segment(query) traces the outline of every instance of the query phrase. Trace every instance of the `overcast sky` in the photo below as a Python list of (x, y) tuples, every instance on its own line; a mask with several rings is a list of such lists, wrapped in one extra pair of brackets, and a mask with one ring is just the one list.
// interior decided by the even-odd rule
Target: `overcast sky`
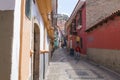
[(74, 8), (76, 5), (78, 1), (79, 0), (58, 0), (58, 13), (63, 14), (68, 14), (66, 15), (70, 16), (72, 12), (74, 9)]

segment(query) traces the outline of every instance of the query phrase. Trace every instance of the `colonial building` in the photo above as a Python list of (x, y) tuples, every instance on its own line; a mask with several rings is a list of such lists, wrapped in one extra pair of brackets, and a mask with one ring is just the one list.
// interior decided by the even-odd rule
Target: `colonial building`
[(119, 35), (120, 33), (120, 1), (118, 0), (87, 0), (87, 9), (86, 7), (87, 13), (87, 26), (86, 30), (87, 34), (87, 50), (88, 58), (102, 65), (115, 71), (120, 73), (120, 42), (119, 43), (120, 39)]
[(65, 32), (66, 34), (65, 28), (65, 24), (69, 17), (67, 15), (63, 14), (59, 14), (57, 19), (57, 23), (59, 36), (59, 46), (63, 46), (64, 43), (65, 45), (66, 36)]
[(44, 78), (45, 72), (46, 72), (49, 60), (50, 52), (51, 54), (54, 38), (54, 28), (56, 25), (56, 18), (52, 16), (54, 16), (54, 14), (57, 14), (57, 0), (1, 0), (0, 3), (0, 48), (0, 79), (3, 80), (43, 80)]
[(79, 0), (70, 17), (66, 23), (65, 26), (66, 26), (67, 38), (67, 44), (68, 48), (73, 48), (73, 50), (76, 46), (76, 42), (79, 42), (79, 44), (81, 48), (81, 54), (86, 54), (86, 35), (85, 31), (86, 27), (86, 4), (85, 0)]

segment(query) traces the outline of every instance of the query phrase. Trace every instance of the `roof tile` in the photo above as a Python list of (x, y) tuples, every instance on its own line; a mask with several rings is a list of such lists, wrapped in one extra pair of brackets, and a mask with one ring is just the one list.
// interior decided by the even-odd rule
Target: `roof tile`
[(90, 28), (102, 20), (109, 16), (113, 13), (117, 11), (118, 10), (120, 10), (120, 0), (87, 0), (86, 3), (87, 4), (86, 7), (86, 19), (87, 17), (86, 25), (86, 29), (89, 29)]

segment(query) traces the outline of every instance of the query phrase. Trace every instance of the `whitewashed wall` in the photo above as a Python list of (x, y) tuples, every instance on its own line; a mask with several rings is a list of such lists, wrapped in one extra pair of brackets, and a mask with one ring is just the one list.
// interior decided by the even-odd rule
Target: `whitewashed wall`
[(50, 43), (47, 31), (45, 28), (45, 35), (46, 33), (45, 37), (45, 41), (46, 45), (45, 50), (49, 51), (49, 47)]
[(44, 25), (42, 17), (38, 10), (37, 5), (36, 3), (33, 7), (35, 11), (34, 10), (33, 14), (37, 19), (39, 23), (40, 31), (40, 50), (43, 50), (44, 37)]
[[(11, 80), (18, 80), (19, 65), (19, 56), (20, 42), (20, 25), (21, 13), (20, 9), (21, 11), (21, 0), (16, 0), (15, 2), (15, 6), (14, 17), (14, 30), (12, 31), (14, 31), (13, 35), (13, 39), (12, 54), (12, 63), (11, 76)], [(5, 7), (9, 7), (11, 9), (13, 9), (13, 5), (14, 5), (12, 2), (15, 0), (3, 0), (5, 4), (10, 5), (10, 6), (11, 7), (7, 6)], [(1, 1), (0, 4), (1, 6)], [(5, 2), (7, 1), (9, 2)]]
[[(33, 7), (34, 9), (33, 14), (37, 19), (39, 23), (40, 31), (40, 50), (44, 50), (44, 45), (43, 47), (44, 43), (44, 34), (45, 36), (45, 50), (49, 50), (49, 41), (46, 28), (45, 27), (42, 17), (38, 10), (37, 5), (36, 3)], [(38, 79), (43, 80), (43, 74), (44, 76), (43, 72), (44, 74), (44, 68), (46, 72), (48, 64), (48, 54), (40, 54), (40, 78)], [(44, 64), (45, 61), (45, 66)], [(44, 31), (45, 31), (45, 32), (44, 33)]]
[[(15, 0), (0, 0), (0, 10), (14, 10), (15, 6)], [(16, 1), (17, 1), (18, 0), (16, 0)]]
[[(48, 34), (46, 28), (45, 31), (45, 50), (49, 51), (49, 46), (50, 44)], [(45, 53), (45, 74), (47, 72), (49, 60), (49, 53)]]

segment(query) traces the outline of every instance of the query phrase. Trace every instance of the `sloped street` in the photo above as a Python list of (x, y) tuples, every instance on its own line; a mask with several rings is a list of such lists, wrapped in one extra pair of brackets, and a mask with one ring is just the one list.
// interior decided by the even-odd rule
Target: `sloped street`
[(104, 68), (103, 67), (93, 63), (90, 61), (84, 58), (80, 58), (80, 60), (78, 61), (73, 58), (75, 57), (71, 57), (68, 53), (66, 49), (57, 49), (54, 53), (52, 60), (50, 61), (48, 69), (46, 75), (46, 79), (44, 80), (120, 80), (120, 76), (115, 73), (108, 70)]

